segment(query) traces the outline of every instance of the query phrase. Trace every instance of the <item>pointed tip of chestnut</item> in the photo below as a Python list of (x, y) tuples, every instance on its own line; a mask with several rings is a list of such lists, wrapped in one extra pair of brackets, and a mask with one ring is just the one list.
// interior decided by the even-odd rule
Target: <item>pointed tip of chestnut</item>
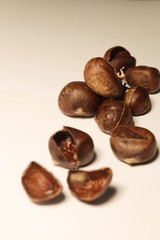
[(85, 132), (78, 129), (66, 126), (64, 126), (62, 130), (58, 131), (52, 135), (49, 139), (49, 143), (48, 144), (50, 153), (55, 164), (65, 168), (77, 170), (80, 166), (84, 166), (92, 162), (94, 157), (94, 144), (92, 139), (90, 135)]
[(26, 192), (32, 201), (36, 203), (42, 203), (55, 198), (59, 196), (62, 192), (62, 186), (60, 182), (53, 174), (36, 162), (34, 161), (32, 161), (28, 166), (23, 173), (21, 180), (22, 180), (22, 184)]
[(89, 202), (93, 201), (99, 198), (104, 194), (107, 189), (109, 184), (110, 184), (112, 177), (112, 170), (109, 168), (102, 168), (97, 170), (91, 171), (81, 171), (83, 170), (75, 171), (69, 171), (67, 179), (67, 181), (69, 188), (74, 196), (80, 200), (82, 201)]

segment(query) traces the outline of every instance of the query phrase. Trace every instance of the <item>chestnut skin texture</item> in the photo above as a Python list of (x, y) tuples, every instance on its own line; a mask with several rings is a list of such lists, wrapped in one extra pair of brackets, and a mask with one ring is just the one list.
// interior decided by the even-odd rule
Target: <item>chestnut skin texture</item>
[(130, 87), (142, 86), (143, 87), (147, 90), (148, 93), (154, 93), (158, 91), (159, 91), (160, 87), (160, 73), (158, 69), (153, 67), (145, 66), (142, 65), (138, 66), (127, 69), (126, 74), (126, 80)]
[(113, 99), (108, 99), (102, 102), (99, 107), (95, 116), (95, 120), (100, 130), (106, 133), (110, 134), (110, 133), (117, 125), (124, 124), (128, 125), (133, 125), (133, 117), (130, 109), (128, 105), (123, 101), (116, 99), (115, 99), (111, 98)]
[(96, 112), (98, 107), (102, 100), (102, 97), (93, 92), (87, 85), (85, 82), (79, 81), (73, 81), (64, 86), (59, 95), (58, 100), (58, 104), (61, 111), (63, 113), (68, 116), (73, 117), (92, 117), (94, 116)]
[(124, 100), (126, 104), (130, 107), (132, 114), (132, 115), (137, 116), (147, 113), (151, 108), (151, 103), (149, 94), (146, 89), (140, 86), (136, 86), (138, 87), (132, 87), (126, 90), (124, 94)]
[(123, 87), (121, 82), (117, 77), (115, 73), (111, 67), (108, 63), (107, 60), (101, 57), (96, 57), (89, 60), (85, 66), (84, 73), (84, 79), (87, 85), (97, 94), (102, 96), (103, 97), (108, 98), (113, 97), (117, 98), (122, 96), (123, 92)]
[(74, 170), (78, 169), (80, 166), (84, 166), (88, 164), (93, 161), (94, 155), (94, 144), (92, 139), (87, 133), (75, 128), (64, 126), (62, 130), (58, 131), (51, 136), (48, 144), (50, 153), (52, 157), (52, 158), (56, 165), (69, 169)]
[(123, 47), (121, 46), (115, 46), (109, 49), (108, 49), (104, 55), (104, 57), (112, 67), (115, 71), (118, 77), (123, 79), (125, 77), (125, 73), (126, 69), (130, 67), (134, 67), (136, 64), (136, 59), (132, 56), (131, 56), (130, 52)]
[(74, 196), (80, 200), (88, 202), (94, 201), (95, 200), (102, 196), (106, 191), (111, 181), (112, 177), (112, 170), (109, 168), (101, 168), (101, 169), (89, 171), (81, 171), (83, 170), (75, 171), (69, 171), (67, 179), (67, 181), (69, 188)]
[(58, 179), (51, 173), (39, 164), (36, 162), (32, 161), (29, 165), (24, 172), (22, 176), (22, 184), (26, 192), (32, 201), (36, 203), (42, 203), (47, 201), (53, 199), (61, 194), (62, 190), (62, 186)]
[(111, 133), (110, 144), (112, 149), (114, 153), (117, 157), (120, 160), (131, 165), (141, 164), (152, 160), (156, 154), (157, 152), (157, 144), (156, 139), (153, 133), (147, 129), (140, 127), (136, 126), (118, 125)]

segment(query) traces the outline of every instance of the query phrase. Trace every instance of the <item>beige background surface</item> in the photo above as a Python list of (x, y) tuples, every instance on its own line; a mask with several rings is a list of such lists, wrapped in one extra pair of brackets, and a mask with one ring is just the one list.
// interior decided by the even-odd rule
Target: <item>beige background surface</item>
[[(69, 240), (107, 240), (115, 240), (119, 239), (128, 240), (160, 240), (160, 234), (159, 226), (160, 220), (160, 156), (153, 162), (143, 166), (131, 167), (117, 160), (110, 149), (109, 136), (101, 132), (93, 119), (74, 119), (64, 116), (59, 110), (57, 104), (57, 96), (64, 85), (73, 80), (83, 80), (83, 72), (84, 66), (89, 59), (96, 56), (102, 56), (108, 48), (117, 45), (125, 46), (137, 60), (137, 65), (143, 64), (160, 68), (160, 1), (109, 1), (97, 0), (90, 1), (56, 0), (40, 0), (18, 1), (0, 0), (0, 160), (1, 164), (0, 171), (0, 239), (7, 240), (26, 240), (30, 239), (41, 240), (62, 239)], [(95, 169), (105, 166), (111, 167), (113, 171), (113, 178), (107, 199), (96, 204), (86, 204), (75, 199), (70, 193), (66, 182), (67, 170), (54, 166), (48, 150), (48, 140), (51, 134), (61, 129), (64, 125), (78, 128), (85, 131), (91, 135), (94, 141), (97, 158), (93, 164), (86, 167), (86, 169)], [(31, 160), (37, 161), (54, 173), (61, 181), (64, 187), (64, 197), (49, 205), (35, 205), (28, 199), (21, 185), (21, 177), (22, 173)], [(160, 148), (159, 120), (160, 108), (160, 93), (151, 95), (152, 109), (147, 115), (135, 118), (135, 124), (150, 129), (156, 136)]]

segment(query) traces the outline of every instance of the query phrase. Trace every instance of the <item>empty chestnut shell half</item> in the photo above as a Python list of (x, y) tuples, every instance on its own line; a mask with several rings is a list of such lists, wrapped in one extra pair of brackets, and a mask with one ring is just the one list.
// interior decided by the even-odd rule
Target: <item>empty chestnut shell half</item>
[(133, 125), (133, 116), (129, 107), (125, 102), (117, 99), (115, 99), (111, 98), (113, 99), (108, 99), (102, 102), (99, 107), (95, 116), (95, 120), (97, 124), (101, 131), (102, 131), (109, 134), (117, 125), (124, 124), (129, 125)]
[(102, 100), (102, 97), (101, 97), (95, 93), (89, 88), (85, 82), (79, 81), (74, 81), (69, 83), (61, 90), (61, 91), (58, 98), (58, 104), (61, 111), (66, 115), (72, 117), (90, 117), (94, 116), (96, 112), (98, 107)]
[(157, 152), (157, 144), (156, 139), (153, 133), (147, 129), (140, 127), (136, 126), (118, 125), (111, 133), (110, 144), (112, 149), (114, 153), (117, 157), (120, 160), (131, 165), (140, 164), (150, 161), (153, 159)]
[(58, 179), (51, 173), (46, 170), (46, 169), (36, 162), (32, 161), (29, 165), (24, 172), (22, 176), (22, 183), (25, 190), (28, 195), (33, 202), (37, 203), (41, 203), (55, 198), (61, 194), (62, 192), (62, 186)]
[(132, 115), (137, 116), (147, 113), (151, 108), (151, 103), (149, 94), (146, 89), (140, 86), (136, 86), (138, 87), (132, 87), (126, 90), (124, 94), (124, 100), (126, 104), (130, 107), (132, 114)]
[(69, 171), (67, 181), (69, 188), (75, 197), (76, 197), (80, 200), (84, 201), (89, 202), (93, 201), (97, 199), (105, 193), (112, 178), (112, 170), (109, 168), (102, 168), (97, 170), (91, 171)]
[(132, 56), (131, 56), (130, 52), (123, 47), (121, 46), (115, 46), (109, 49), (108, 49), (104, 55), (104, 57), (112, 67), (117, 75), (120, 79), (124, 79), (125, 77), (125, 73), (126, 69), (130, 67), (134, 67), (136, 63), (136, 59)]
[(147, 90), (148, 93), (154, 93), (158, 91), (159, 91), (160, 87), (160, 73), (158, 69), (153, 67), (146, 66), (140, 65), (141, 66), (131, 67), (133, 68), (128, 68), (126, 72), (126, 80), (130, 87), (142, 86), (143, 87)]
[(66, 127), (66, 125), (63, 129), (55, 133), (50, 137), (49, 142), (49, 150), (53, 160), (54, 161), (56, 165), (73, 170), (77, 169), (81, 166), (84, 166), (88, 164), (93, 160), (94, 156), (94, 146), (92, 138), (86, 133), (80, 130), (70, 127)]
[(87, 85), (97, 94), (102, 96), (103, 97), (108, 98), (113, 97), (117, 98), (123, 95), (123, 87), (121, 82), (117, 77), (115, 73), (111, 67), (108, 63), (107, 60), (101, 57), (97, 57), (90, 60), (89, 60), (85, 66), (84, 73), (84, 79)]

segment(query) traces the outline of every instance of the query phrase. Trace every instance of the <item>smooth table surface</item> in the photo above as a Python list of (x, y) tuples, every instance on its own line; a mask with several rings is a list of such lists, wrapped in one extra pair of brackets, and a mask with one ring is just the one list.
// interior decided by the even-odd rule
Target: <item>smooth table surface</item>
[[(128, 49), (137, 60), (137, 65), (145, 65), (160, 68), (160, 1), (73, 1), (56, 1), (46, 0), (18, 1), (0, 0), (0, 159), (1, 163), (0, 172), (0, 239), (7, 240), (15, 239), (20, 240), (54, 240), (115, 240), (119, 239), (126, 240), (160, 240), (160, 155), (154, 161), (144, 165), (132, 167), (119, 161), (112, 152), (109, 143), (109, 136), (101, 132), (93, 119), (73, 119), (62, 114), (58, 107), (57, 100), (60, 90), (70, 81), (83, 81), (83, 72), (86, 62), (93, 57), (102, 56), (111, 47), (120, 45)], [(86, 166), (86, 170), (96, 169), (106, 166), (113, 170), (113, 178), (108, 192), (105, 197), (93, 204), (88, 204), (80, 201), (73, 197), (68, 188), (66, 180), (67, 170), (54, 165), (48, 150), (48, 140), (51, 134), (62, 129), (63, 126), (71, 126), (87, 132), (93, 139), (95, 145), (96, 159), (91, 165)], [(24, 190), (21, 183), (21, 175), (31, 160), (37, 161), (58, 177), (63, 185), (63, 196), (49, 204), (38, 205), (31, 202)], [(160, 93), (150, 95), (152, 108), (150, 112), (140, 117), (134, 117), (135, 124), (150, 129), (156, 136), (158, 147), (160, 147)]]

